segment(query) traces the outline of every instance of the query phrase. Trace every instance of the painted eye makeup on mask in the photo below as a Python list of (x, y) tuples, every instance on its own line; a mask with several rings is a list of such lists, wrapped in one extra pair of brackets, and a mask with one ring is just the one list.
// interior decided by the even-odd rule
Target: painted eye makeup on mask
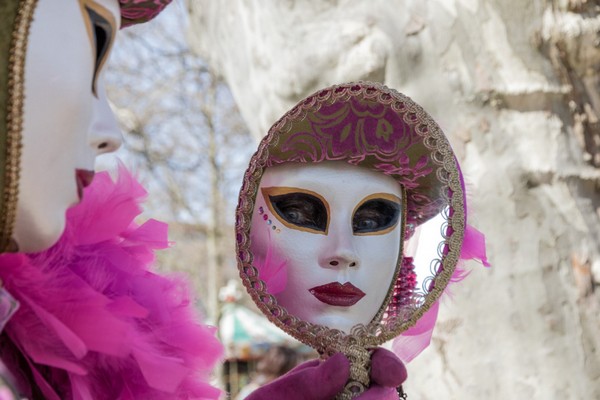
[(375, 194), (367, 197), (357, 206), (353, 214), (352, 221), (352, 227), (354, 235), (379, 235), (387, 233), (393, 230), (398, 223), (401, 211), (401, 201), (396, 196), (384, 194)]
[(268, 207), (278, 220), (288, 228), (321, 234), (327, 234), (329, 209), (326, 201), (319, 194), (309, 191), (295, 188), (275, 187), (261, 189)]
[(80, 0), (86, 26), (92, 45), (95, 57), (93, 78), (92, 79), (92, 92), (97, 98), (97, 83), (100, 72), (106, 61), (110, 52), (116, 33), (116, 23), (111, 12), (91, 0)]

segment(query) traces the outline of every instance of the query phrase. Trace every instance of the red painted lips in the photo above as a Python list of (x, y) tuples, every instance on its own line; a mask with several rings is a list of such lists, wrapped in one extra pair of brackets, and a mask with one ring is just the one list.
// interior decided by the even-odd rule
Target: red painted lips
[(94, 171), (81, 169), (76, 169), (76, 177), (78, 196), (81, 201), (83, 194), (83, 188), (89, 186), (93, 180), (95, 173)]
[(309, 289), (309, 292), (322, 302), (330, 305), (347, 307), (356, 304), (366, 294), (349, 282), (342, 284), (338, 282), (332, 282), (327, 284), (319, 286)]

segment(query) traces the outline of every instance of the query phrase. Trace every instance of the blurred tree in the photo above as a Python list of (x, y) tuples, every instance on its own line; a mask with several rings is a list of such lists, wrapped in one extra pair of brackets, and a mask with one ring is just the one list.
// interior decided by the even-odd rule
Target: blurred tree
[(227, 86), (200, 57), (192, 52), (186, 40), (187, 15), (185, 9), (176, 3), (168, 9), (150, 26), (140, 26), (124, 31), (116, 45), (107, 74), (108, 95), (124, 130), (124, 147), (116, 154), (136, 171), (150, 193), (146, 205), (148, 216), (171, 222), (171, 239), (179, 244), (160, 254), (159, 266), (162, 270), (187, 272), (201, 295), (209, 317), (214, 323), (217, 313), (217, 292), (227, 278), (235, 274), (232, 225), (239, 183), (252, 147), (252, 141), (232, 99)]

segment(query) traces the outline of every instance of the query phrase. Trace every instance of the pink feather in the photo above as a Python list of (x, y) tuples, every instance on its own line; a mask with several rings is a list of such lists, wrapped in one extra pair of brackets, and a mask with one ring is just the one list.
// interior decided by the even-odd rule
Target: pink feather
[(154, 220), (138, 225), (134, 220), (141, 212), (140, 204), (147, 192), (122, 165), (115, 183), (106, 172), (97, 174), (91, 186), (85, 189), (83, 201), (67, 212), (67, 227), (59, 242), (49, 250), (36, 254), (0, 254), (0, 277), (6, 289), (20, 303), (20, 307), (6, 325), (2, 336), (1, 357), (19, 379), (25, 396), (31, 396), (31, 388), (35, 387), (48, 399), (100, 400), (119, 399), (217, 399), (221, 392), (207, 383), (214, 364), (222, 358), (222, 346), (215, 337), (215, 329), (204, 325), (195, 311), (184, 278), (159, 276), (150, 270), (155, 250), (168, 247), (167, 225)]
[(491, 266), (487, 259), (485, 240), (485, 236), (480, 232), (470, 225), (467, 225), (465, 231), (463, 243), (461, 250), (460, 259), (463, 260), (469, 260), (473, 259), (480, 260), (485, 267), (489, 267)]
[(259, 273), (259, 278), (265, 282), (268, 292), (273, 295), (281, 292), (286, 289), (287, 281), (287, 262), (284, 260), (279, 260), (274, 253), (271, 235), (271, 231), (267, 229), (268, 244), (267, 251), (264, 259), (257, 257), (255, 259), (255, 265)]

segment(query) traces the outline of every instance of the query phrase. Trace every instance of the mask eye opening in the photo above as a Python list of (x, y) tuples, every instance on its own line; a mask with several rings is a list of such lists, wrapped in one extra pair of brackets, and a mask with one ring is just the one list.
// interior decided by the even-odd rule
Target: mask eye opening
[(400, 199), (390, 198), (378, 197), (374, 195), (363, 200), (356, 208), (352, 217), (353, 234), (358, 235), (378, 235), (387, 233), (391, 231), (397, 226), (401, 213), (401, 206)]
[(86, 25), (92, 46), (94, 58), (94, 70), (92, 78), (92, 92), (95, 97), (98, 97), (98, 90), (97, 86), (98, 78), (102, 69), (108, 58), (116, 33), (116, 25), (112, 13), (98, 4), (90, 0), (82, 0), (84, 4), (82, 4)]
[(263, 197), (273, 215), (285, 226), (292, 229), (314, 233), (327, 235), (329, 222), (329, 206), (325, 200), (321, 196), (316, 193), (306, 190), (294, 188), (272, 187), (270, 188), (262, 188)]

